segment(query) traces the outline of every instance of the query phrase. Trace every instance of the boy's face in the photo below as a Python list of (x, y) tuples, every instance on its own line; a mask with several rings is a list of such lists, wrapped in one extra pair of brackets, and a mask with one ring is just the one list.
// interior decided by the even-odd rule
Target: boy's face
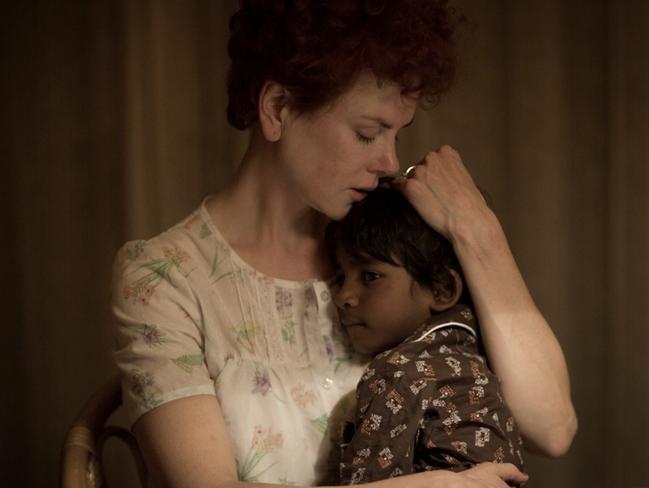
[(335, 302), (339, 309), (341, 322), (348, 333), (354, 348), (361, 353), (375, 354), (395, 346), (412, 334), (431, 314), (430, 307), (433, 301), (433, 292), (417, 284), (404, 268), (368, 257), (360, 261), (353, 259), (340, 249), (337, 253), (338, 274), (335, 292)]

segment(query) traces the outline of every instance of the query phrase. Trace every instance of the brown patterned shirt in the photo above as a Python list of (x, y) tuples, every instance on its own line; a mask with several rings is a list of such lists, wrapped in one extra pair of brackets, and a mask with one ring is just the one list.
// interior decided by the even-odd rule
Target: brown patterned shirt
[(523, 470), (522, 442), (515, 422), (501, 395), (499, 380), (489, 368), (477, 338), (474, 315), (469, 307), (458, 305), (426, 322), (409, 338), (394, 348), (377, 355), (367, 367), (358, 385), (355, 421), (345, 429), (340, 475), (340, 484), (357, 484), (426, 470), (443, 469), (459, 471), (485, 461), (510, 462)]

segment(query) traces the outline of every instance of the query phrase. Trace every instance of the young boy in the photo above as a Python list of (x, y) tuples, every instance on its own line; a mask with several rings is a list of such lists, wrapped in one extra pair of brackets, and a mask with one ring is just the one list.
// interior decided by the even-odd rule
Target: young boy
[(335, 298), (343, 325), (356, 351), (376, 355), (365, 371), (357, 387), (355, 421), (344, 429), (339, 484), (358, 484), (420, 471), (437, 469), (462, 470), (481, 462), (510, 462), (523, 470), (522, 443), (515, 422), (501, 396), (498, 379), (489, 368), (479, 340), (479, 332), (468, 292), (464, 286), (461, 269), (449, 242), (426, 224), (401, 193), (393, 189), (379, 188), (353, 207), (343, 221), (331, 223), (327, 229), (327, 243), (338, 265)]

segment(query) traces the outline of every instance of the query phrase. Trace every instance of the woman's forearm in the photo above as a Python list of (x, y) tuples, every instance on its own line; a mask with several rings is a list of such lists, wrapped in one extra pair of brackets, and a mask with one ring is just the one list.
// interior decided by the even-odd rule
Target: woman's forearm
[(553, 456), (561, 455), (568, 449), (576, 431), (577, 421), (571, 401), (569, 379), (563, 353), (553, 333), (532, 299), (515, 262), (498, 219), (488, 207), (463, 163), (459, 153), (449, 146), (442, 146), (439, 150), (430, 152), (426, 156), (407, 177), (399, 179), (395, 183), (429, 225), (449, 238), (462, 265), (465, 277), (474, 301), (490, 362), (501, 381), (503, 393), (525, 437), (543, 453)]
[[(368, 488), (401, 488), (405, 486), (409, 488), (481, 488), (490, 487), (497, 488), (509, 486), (518, 486), (528, 480), (528, 476), (520, 472), (514, 465), (506, 463), (495, 463), (485, 462), (461, 472), (454, 472), (443, 470), (426, 471), (404, 476), (394, 477), (368, 483), (363, 485)], [(284, 485), (274, 485), (262, 483), (255, 483), (236, 481), (228, 481), (216, 484), (213, 488), (279, 488)]]
[(501, 381), (504, 396), (527, 440), (532, 442), (536, 448), (547, 455), (558, 456), (566, 452), (571, 443), (577, 428), (577, 419), (571, 402), (569, 377), (563, 352), (555, 336), (535, 304), (514, 260), (505, 235), (495, 215), (485, 207), (483, 214), (469, 222), (456, 225), (451, 234), (451, 239), (461, 264), (474, 301), (490, 363)]

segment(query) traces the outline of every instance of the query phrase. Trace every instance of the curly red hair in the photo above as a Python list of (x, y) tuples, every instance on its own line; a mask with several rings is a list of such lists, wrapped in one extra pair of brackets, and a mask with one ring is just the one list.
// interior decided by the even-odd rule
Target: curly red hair
[(456, 71), (455, 34), (457, 25), (461, 20), (444, 0), (240, 0), (240, 9), (231, 17), (228, 50), (231, 60), (228, 82), (228, 121), (236, 128), (245, 129), (255, 125), (258, 119), (257, 97), (265, 81), (272, 80), (284, 85), (290, 93), (289, 105), (299, 113), (313, 112), (334, 100), (348, 89), (363, 70), (370, 70), (378, 79), (398, 82), (406, 93), (418, 92), (422, 101), (432, 103), (451, 85)]

